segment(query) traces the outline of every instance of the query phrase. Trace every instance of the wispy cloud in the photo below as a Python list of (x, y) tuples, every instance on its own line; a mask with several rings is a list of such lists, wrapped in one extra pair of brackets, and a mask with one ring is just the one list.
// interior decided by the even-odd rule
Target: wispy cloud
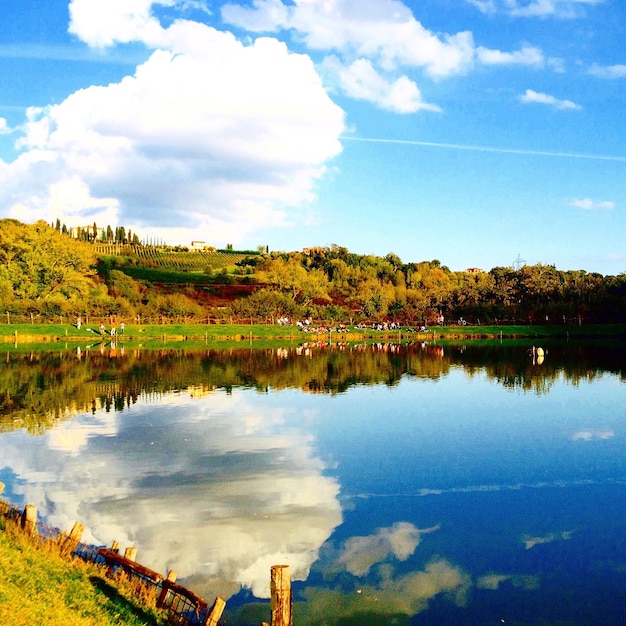
[(585, 429), (577, 431), (569, 438), (574, 441), (591, 441), (595, 439), (603, 440), (607, 440), (612, 438), (615, 434), (613, 429), (608, 428), (604, 429)]
[(396, 522), (392, 527), (379, 529), (374, 535), (352, 537), (346, 543), (343, 550), (339, 556), (338, 561), (348, 572), (355, 576), (363, 576), (367, 575), (372, 566), (391, 557), (404, 561), (412, 555), (420, 542), (422, 534), (433, 532), (439, 529), (439, 526), (421, 530), (407, 522)]
[(593, 154), (552, 151), (533, 150), (479, 145), (421, 141), (413, 140), (361, 137), (344, 135), (340, 138), (345, 141), (358, 141), (362, 142), (396, 144), (409, 145), (455, 150), (472, 151), (477, 152), (494, 153), (561, 158), (596, 160), (626, 163), (626, 156)]
[(496, 591), (503, 582), (510, 582), (514, 587), (521, 588), (528, 591), (536, 590), (540, 588), (540, 578), (536, 575), (521, 575), (499, 574), (490, 574), (479, 577), (476, 581), (476, 588), (481, 589)]
[(102, 49), (68, 45), (55, 45), (31, 43), (21, 44), (0, 44), (0, 58), (11, 59), (33, 59), (74, 62), (105, 63), (113, 63), (121, 65), (135, 66), (147, 58), (147, 53), (138, 49), (133, 51), (126, 48), (123, 52), (113, 49)]
[(590, 198), (581, 198), (577, 199), (573, 199), (569, 201), (569, 205), (577, 208), (590, 211), (599, 210), (609, 210), (615, 208), (615, 203), (611, 201), (602, 201), (594, 200)]
[(478, 8), (482, 12), (488, 14), (502, 13), (515, 17), (537, 17), (541, 18), (552, 17), (570, 19), (585, 16), (584, 8), (603, 3), (605, 0), (467, 0), (467, 2)]
[(557, 99), (556, 97), (545, 93), (535, 91), (531, 89), (527, 89), (525, 93), (520, 96), (520, 101), (526, 104), (543, 104), (551, 106), (559, 110), (580, 110), (582, 107), (570, 100)]
[(477, 48), (477, 57), (484, 65), (523, 65), (541, 67), (544, 62), (544, 57), (542, 51), (538, 48), (531, 46), (524, 46), (521, 50), (510, 52), (504, 52), (497, 50), (493, 50), (481, 47)]
[(331, 70), (338, 78), (344, 92), (352, 98), (369, 101), (377, 104), (380, 108), (398, 113), (413, 113), (420, 110), (441, 111), (438, 106), (425, 102), (416, 83), (404, 75), (396, 79), (391, 80), (379, 72), (368, 59), (358, 59), (348, 66), (344, 66), (339, 58), (332, 56), (325, 59), (323, 66), (325, 70)]
[(619, 64), (607, 66), (602, 66), (594, 63), (589, 69), (589, 74), (604, 79), (618, 79), (626, 77), (626, 64)]
[(557, 541), (567, 540), (572, 539), (573, 531), (562, 531), (564, 532), (552, 533), (547, 535), (534, 537), (525, 534), (522, 538), (522, 540), (527, 550), (531, 549), (538, 545), (550, 543)]

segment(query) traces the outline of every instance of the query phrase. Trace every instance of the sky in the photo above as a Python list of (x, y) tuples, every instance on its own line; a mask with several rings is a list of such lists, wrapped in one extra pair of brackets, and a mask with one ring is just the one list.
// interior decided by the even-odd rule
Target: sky
[(0, 217), (75, 225), (126, 226), (144, 241), (188, 245), (197, 240), (219, 248), (289, 250), (337, 244), (359, 254), (397, 254), (405, 263), (436, 259), (454, 271), (515, 265), (516, 260), (609, 275), (626, 272), (626, 136), (622, 123), (626, 91), (626, 4), (621, 0), (50, 0), (4, 0), (0, 5)]

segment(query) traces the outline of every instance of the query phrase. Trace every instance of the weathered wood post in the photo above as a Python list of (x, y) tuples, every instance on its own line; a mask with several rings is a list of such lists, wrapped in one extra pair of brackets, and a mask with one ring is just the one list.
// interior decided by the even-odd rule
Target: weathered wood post
[(130, 546), (125, 549), (124, 557), (129, 560), (134, 562), (135, 560), (136, 562), (137, 552), (137, 548), (135, 547), (130, 547)]
[(221, 597), (217, 597), (209, 614), (208, 618), (206, 622), (206, 626), (218, 626), (221, 617), (225, 607), (226, 603)]
[(270, 605), (271, 611), (271, 626), (292, 626), (292, 598), (290, 574), (290, 565), (275, 565), (271, 567), (271, 582), (270, 586), (271, 594), (271, 601)]
[(167, 575), (165, 580), (162, 585), (162, 589), (160, 594), (157, 600), (157, 607), (161, 608), (169, 606), (168, 598), (170, 589), (169, 583), (173, 583), (177, 580), (177, 576), (176, 571), (170, 570)]
[(68, 556), (72, 554), (77, 547), (80, 542), (82, 535), (84, 531), (84, 525), (77, 521), (74, 525), (70, 533), (66, 538), (63, 543), (60, 551), (62, 556)]
[(37, 509), (34, 505), (28, 504), (25, 507), (22, 515), (21, 524), (22, 529), (27, 533), (33, 535), (37, 533)]

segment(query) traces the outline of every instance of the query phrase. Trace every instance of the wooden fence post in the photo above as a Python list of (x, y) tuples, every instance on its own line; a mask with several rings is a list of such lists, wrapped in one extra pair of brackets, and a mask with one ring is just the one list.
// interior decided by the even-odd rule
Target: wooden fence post
[(37, 533), (37, 509), (34, 505), (28, 504), (25, 507), (22, 515), (21, 524), (22, 529), (26, 531), (29, 534), (33, 535)]
[(157, 600), (157, 607), (162, 608), (168, 606), (168, 597), (170, 589), (169, 585), (166, 583), (173, 583), (177, 580), (177, 576), (176, 571), (170, 570), (162, 586), (161, 592)]
[(271, 567), (271, 601), (270, 605), (271, 609), (271, 626), (292, 626), (292, 598), (290, 574), (290, 567), (287, 565), (276, 565)]
[(206, 621), (206, 626), (217, 626), (224, 610), (226, 603), (221, 597), (217, 597)]
[(77, 547), (81, 539), (84, 529), (84, 525), (77, 521), (74, 525), (70, 533), (66, 538), (63, 543), (61, 549), (61, 554), (64, 556), (68, 556), (72, 554)]
[(137, 548), (135, 547), (127, 547), (125, 550), (124, 557), (129, 560), (134, 562), (135, 560), (136, 562), (137, 552)]

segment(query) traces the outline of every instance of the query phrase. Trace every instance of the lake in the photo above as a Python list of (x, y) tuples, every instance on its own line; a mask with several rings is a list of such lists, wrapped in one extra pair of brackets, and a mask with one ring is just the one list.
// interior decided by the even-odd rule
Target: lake
[(494, 342), (346, 345), (308, 344), (258, 350), (251, 348), (149, 351), (112, 344), (33, 353), (7, 352), (0, 369), (0, 479), (5, 485), (4, 497), (17, 505), (34, 504), (47, 522), (68, 530), (77, 519), (88, 529), (83, 539), (104, 545), (138, 546), (138, 561), (158, 571), (176, 570), (180, 581), (210, 601), (218, 594), (227, 599), (227, 623), (260, 625), (268, 616), (270, 566), (291, 565), (297, 624), (530, 625), (626, 624), (626, 347), (623, 343), (589, 344), (562, 341), (544, 345), (545, 358), (532, 358), (530, 342)]

